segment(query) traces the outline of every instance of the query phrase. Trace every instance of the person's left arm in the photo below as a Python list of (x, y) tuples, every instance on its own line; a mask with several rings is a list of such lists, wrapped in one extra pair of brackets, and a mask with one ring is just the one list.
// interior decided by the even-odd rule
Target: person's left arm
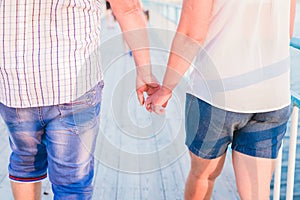
[(156, 79), (152, 74), (151, 64), (150, 60), (149, 43), (147, 29), (146, 30), (147, 24), (142, 7), (140, 0), (109, 0), (113, 12), (116, 18), (119, 23), (123, 33), (124, 37), (133, 53), (134, 58), (136, 65), (137, 72), (136, 89), (139, 101), (142, 106), (144, 103), (144, 99), (143, 92), (147, 92), (148, 95), (150, 95), (156, 91), (160, 87)]

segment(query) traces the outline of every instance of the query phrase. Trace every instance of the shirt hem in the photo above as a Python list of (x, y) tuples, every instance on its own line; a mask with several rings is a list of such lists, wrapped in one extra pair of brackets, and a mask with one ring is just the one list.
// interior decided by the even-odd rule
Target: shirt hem
[(211, 102), (204, 98), (199, 96), (192, 92), (185, 92), (192, 95), (213, 106), (217, 108), (231, 112), (242, 113), (260, 113), (269, 112), (277, 110), (279, 110), (288, 106), (291, 104), (291, 99), (290, 101), (285, 103), (281, 105), (276, 106), (262, 109), (250, 109), (240, 110), (232, 107), (222, 106)]

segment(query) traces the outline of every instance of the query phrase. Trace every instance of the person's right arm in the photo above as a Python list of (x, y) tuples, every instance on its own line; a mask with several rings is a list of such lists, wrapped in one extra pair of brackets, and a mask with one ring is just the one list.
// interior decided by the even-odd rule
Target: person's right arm
[(166, 71), (161, 89), (147, 99), (146, 103), (146, 107), (149, 112), (154, 111), (159, 114), (161, 107), (165, 107), (166, 104), (172, 94), (172, 90), (174, 89), (190, 66), (199, 49), (205, 40), (209, 27), (211, 20), (212, 13), (214, 4), (214, 0), (184, 0), (183, 3), (181, 16), (177, 30), (176, 34), (173, 41)]
[(147, 27), (147, 23), (144, 14), (140, 0), (107, 0), (110, 2), (112, 10), (116, 18), (119, 23), (123, 33), (125, 39), (133, 53), (134, 58), (137, 72), (136, 87), (137, 96), (140, 103), (142, 106), (145, 102), (143, 93), (145, 92), (149, 95), (153, 94), (156, 91), (161, 87), (154, 76), (153, 76), (151, 67), (149, 45), (148, 35), (146, 27)]

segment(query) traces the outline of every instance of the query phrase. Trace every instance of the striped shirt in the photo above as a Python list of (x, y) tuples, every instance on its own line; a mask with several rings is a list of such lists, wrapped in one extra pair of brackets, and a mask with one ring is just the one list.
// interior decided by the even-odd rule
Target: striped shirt
[(101, 5), (100, 0), (0, 0), (0, 102), (11, 107), (30, 107), (54, 105), (71, 102), (83, 94), (103, 79), (99, 55), (100, 35), (100, 25)]

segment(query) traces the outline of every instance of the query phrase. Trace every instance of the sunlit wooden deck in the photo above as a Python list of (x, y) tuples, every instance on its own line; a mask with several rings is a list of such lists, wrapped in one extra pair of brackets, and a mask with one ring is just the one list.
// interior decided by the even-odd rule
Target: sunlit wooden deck
[[(101, 49), (103, 53), (103, 62), (109, 63), (105, 59), (111, 56), (117, 58), (109, 65), (104, 67), (105, 86), (104, 90), (101, 117), (101, 128), (97, 142), (97, 147), (95, 155), (96, 161), (96, 171), (94, 181), (94, 200), (183, 200), (184, 187), (190, 164), (189, 156), (184, 143), (183, 118), (184, 98), (181, 94), (180, 87), (168, 105), (168, 112), (163, 116), (157, 116), (146, 112), (144, 108), (139, 106), (135, 94), (134, 62), (128, 53), (124, 52), (122, 40), (119, 34), (119, 29), (116, 24), (114, 29), (106, 27), (104, 19), (103, 28), (103, 45)], [(8, 200), (13, 199), (8, 178), (7, 166), (10, 152), (7, 131), (1, 119), (0, 126), (0, 200)], [(217, 200), (224, 199), (238, 199), (231, 162), (230, 153), (226, 160), (226, 164), (222, 175), (217, 181), (213, 198)], [(167, 52), (163, 53), (153, 51), (152, 60), (154, 64), (154, 72), (161, 81), (164, 68), (160, 67), (167, 59)], [(45, 180), (43, 184), (43, 200), (53, 199), (50, 181)], [(154, 33), (151, 37), (157, 37)]]

